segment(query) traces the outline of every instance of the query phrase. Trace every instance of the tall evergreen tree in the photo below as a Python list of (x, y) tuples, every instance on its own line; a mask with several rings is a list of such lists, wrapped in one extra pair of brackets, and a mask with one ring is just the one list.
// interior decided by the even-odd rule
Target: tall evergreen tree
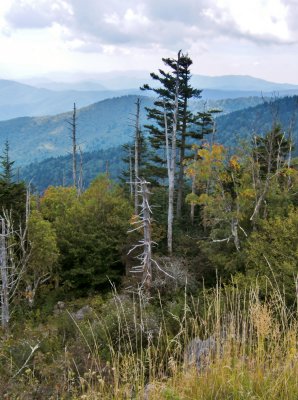
[(154, 181), (151, 176), (160, 184), (165, 185), (168, 189), (168, 248), (170, 254), (171, 252), (172, 240), (172, 228), (174, 216), (174, 195), (176, 187), (177, 189), (177, 218), (181, 216), (184, 193), (183, 192), (185, 176), (184, 171), (185, 160), (193, 143), (198, 139), (202, 139), (203, 135), (212, 131), (210, 127), (212, 123), (211, 113), (201, 113), (193, 114), (189, 108), (189, 102), (192, 98), (196, 98), (200, 97), (201, 91), (192, 87), (190, 83), (191, 77), (190, 68), (192, 61), (188, 55), (184, 55), (179, 51), (177, 58), (164, 58), (162, 59), (168, 71), (160, 69), (158, 74), (154, 73), (150, 74), (153, 80), (159, 83), (160, 87), (145, 85), (140, 89), (145, 90), (151, 90), (158, 96), (154, 103), (154, 107), (150, 108), (146, 108), (147, 112), (147, 118), (153, 122), (144, 126), (149, 132), (149, 139), (151, 148), (154, 152), (151, 157), (148, 171), (150, 178), (150, 182)]
[(8, 184), (12, 183), (13, 175), (14, 177), (13, 171), (13, 167), (14, 163), (15, 162), (10, 160), (9, 151), (9, 143), (7, 139), (4, 146), (3, 156), (0, 156), (0, 163), (2, 170), (0, 174), (0, 179), (7, 184)]
[[(179, 149), (179, 163), (183, 165), (186, 144), (186, 140), (190, 126), (193, 121), (193, 115), (189, 109), (189, 99), (200, 96), (201, 91), (193, 88), (190, 84), (191, 75), (190, 68), (192, 61), (187, 54), (180, 53), (179, 60), (179, 64), (177, 59), (167, 58), (162, 59), (166, 67), (169, 68), (169, 72), (160, 69), (159, 74), (153, 73), (150, 74), (151, 78), (160, 84), (160, 88), (152, 87), (147, 84), (140, 89), (145, 90), (151, 90), (158, 96), (154, 103), (154, 107), (150, 108), (146, 108), (148, 120), (153, 123), (145, 125), (149, 133), (150, 145), (155, 152), (151, 157), (151, 166), (150, 164), (151, 173), (160, 183), (167, 178), (165, 128), (169, 133), (169, 146), (171, 146), (171, 134), (173, 127), (173, 113), (175, 105), (176, 77), (178, 81), (179, 88), (178, 93), (177, 136), (177, 145)], [(183, 168), (182, 166), (179, 175), (179, 189), (183, 178)]]
[(154, 103), (154, 107), (150, 108), (146, 108), (147, 112), (147, 119), (153, 123), (145, 125), (149, 133), (150, 144), (153, 151), (151, 156), (148, 170), (158, 183), (167, 186), (167, 171), (165, 130), (167, 129), (168, 135), (169, 146), (171, 146), (172, 140), (171, 134), (173, 126), (173, 115), (175, 92), (175, 80), (177, 71), (179, 84), (178, 97), (177, 136), (177, 170), (175, 170), (175, 179), (177, 186), (177, 217), (181, 216), (184, 193), (185, 176), (184, 171), (186, 158), (190, 156), (190, 150), (192, 145), (209, 133), (213, 132), (213, 113), (218, 110), (199, 112), (195, 114), (190, 111), (189, 104), (191, 99), (200, 97), (202, 91), (191, 86), (191, 73), (190, 68), (192, 64), (191, 58), (186, 54), (181, 53), (179, 59), (179, 65), (177, 65), (177, 60), (170, 58), (163, 58), (164, 65), (169, 68), (169, 72), (160, 69), (159, 74), (153, 73), (150, 74), (153, 80), (160, 83), (160, 87), (152, 87), (147, 84), (140, 89), (145, 90), (151, 90), (158, 96)]
[(13, 219), (17, 218), (18, 219), (25, 215), (26, 205), (26, 188), (24, 182), (14, 182), (13, 179), (14, 175), (13, 170), (14, 161), (11, 161), (9, 151), (9, 143), (7, 140), (5, 143), (3, 154), (0, 158), (0, 165), (1, 169), (0, 176), (0, 213), (2, 216), (3, 210), (7, 210), (12, 212)]

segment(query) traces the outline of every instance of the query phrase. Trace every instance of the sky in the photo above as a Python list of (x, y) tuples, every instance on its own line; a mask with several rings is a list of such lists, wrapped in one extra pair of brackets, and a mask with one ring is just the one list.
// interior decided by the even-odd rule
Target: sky
[(298, 0), (102, 0), (0, 0), (0, 78), (17, 79), (39, 76), (45, 76), (52, 79), (63, 76), (70, 79), (105, 72), (127, 70), (155, 71), (162, 66), (161, 57), (175, 57), (179, 49), (189, 54), (193, 61), (192, 73), (215, 76), (236, 74), (249, 75), (277, 82), (284, 82), (298, 84), (298, 26), (296, 22), (298, 18)]

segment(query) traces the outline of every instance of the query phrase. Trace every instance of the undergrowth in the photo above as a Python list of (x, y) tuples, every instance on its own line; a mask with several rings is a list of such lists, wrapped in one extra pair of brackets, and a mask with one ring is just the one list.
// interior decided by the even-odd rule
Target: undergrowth
[[(10, 366), (10, 388), (3, 392), (2, 397), (12, 399), (48, 398), (53, 399), (153, 399), (183, 400), (194, 399), (232, 399), (238, 400), (267, 399), (298, 399), (297, 331), (298, 325), (296, 306), (289, 307), (280, 291), (268, 281), (267, 293), (261, 297), (257, 282), (249, 287), (234, 285), (218, 286), (211, 290), (203, 290), (197, 297), (189, 296), (186, 289), (182, 300), (164, 302), (160, 296), (150, 299), (141, 292), (120, 295), (115, 290), (111, 299), (99, 307), (87, 320), (77, 321), (69, 311), (63, 315), (67, 328), (63, 333), (71, 337), (63, 343), (64, 353), (58, 345), (56, 354), (49, 354), (49, 349), (38, 350), (18, 374), (13, 346), (10, 347), (10, 360), (4, 344), (0, 353), (1, 360)], [(189, 341), (193, 338), (207, 339), (211, 336), (220, 343), (216, 351), (210, 351), (205, 358), (203, 366), (197, 367), (196, 363), (186, 362)], [(56, 357), (57, 364), (55, 390), (48, 391), (48, 395), (37, 394), (33, 396), (33, 389), (48, 382), (48, 386), (53, 388), (53, 366), (47, 374), (42, 368), (49, 369), (47, 358)], [(19, 394), (15, 387), (22, 388), (24, 394)]]

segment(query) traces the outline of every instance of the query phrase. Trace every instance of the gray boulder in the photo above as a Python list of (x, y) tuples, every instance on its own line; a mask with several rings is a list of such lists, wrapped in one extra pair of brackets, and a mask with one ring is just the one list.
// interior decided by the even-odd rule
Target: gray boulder
[(92, 308), (88, 305), (84, 306), (76, 312), (74, 313), (72, 313), (73, 318), (77, 320), (82, 320), (84, 319), (86, 315), (90, 314), (92, 312)]
[(209, 365), (212, 359), (217, 353), (222, 354), (223, 349), (224, 339), (223, 334), (219, 337), (211, 336), (205, 340), (201, 340), (200, 338), (196, 337), (190, 342), (186, 348), (184, 355), (184, 363), (185, 367), (190, 367), (195, 366), (198, 370), (202, 370), (205, 367)]

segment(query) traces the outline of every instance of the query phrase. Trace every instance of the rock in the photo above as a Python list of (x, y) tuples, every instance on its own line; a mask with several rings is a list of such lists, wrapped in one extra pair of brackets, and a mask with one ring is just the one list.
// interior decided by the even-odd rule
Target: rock
[(194, 366), (199, 370), (201, 370), (205, 367), (209, 365), (212, 359), (216, 355), (218, 351), (222, 354), (225, 336), (222, 333), (219, 338), (215, 337), (216, 336), (211, 336), (205, 340), (201, 340), (201, 339), (197, 337), (192, 340), (186, 348), (184, 356), (184, 363), (185, 367), (189, 367)]
[(57, 315), (61, 313), (65, 310), (66, 306), (64, 302), (62, 301), (58, 301), (55, 306), (54, 309), (54, 315)]
[(84, 306), (76, 312), (71, 315), (77, 320), (82, 320), (84, 319), (86, 315), (90, 314), (92, 312), (92, 308), (88, 305)]
[(153, 394), (157, 394), (156, 392), (158, 388), (158, 393), (163, 393), (166, 387), (164, 384), (160, 384), (160, 382), (158, 385), (154, 383), (149, 383), (145, 386), (143, 395), (142, 400), (150, 400)]
[(143, 400), (149, 400), (152, 393), (156, 388), (156, 386), (152, 383), (148, 384), (147, 384), (144, 389), (144, 393)]
[(62, 301), (58, 301), (56, 305), (57, 309), (64, 310), (66, 306), (64, 302)]

